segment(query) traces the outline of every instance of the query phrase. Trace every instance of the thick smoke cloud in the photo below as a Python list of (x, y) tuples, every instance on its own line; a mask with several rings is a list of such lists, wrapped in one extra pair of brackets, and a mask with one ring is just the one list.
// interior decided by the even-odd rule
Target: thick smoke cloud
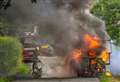
[(7, 16), (10, 20), (12, 20), (18, 24), (22, 26), (22, 25), (26, 24), (30, 27), (34, 25), (39, 27), (39, 34), (42, 36), (48, 36), (48, 40), (53, 47), (55, 51), (56, 55), (66, 55), (71, 49), (82, 45), (82, 38), (85, 33), (91, 34), (99, 37), (102, 39), (106, 39), (106, 35), (104, 23), (103, 21), (94, 16), (89, 12), (90, 8), (89, 8), (94, 0), (38, 0), (37, 4), (33, 4), (29, 1), (31, 0), (13, 0), (12, 5), (13, 6), (6, 11), (2, 11), (5, 13), (1, 13)]
[[(91, 35), (100, 37), (103, 40), (104, 40), (108, 39), (107, 35), (105, 31), (105, 26), (104, 22), (100, 19), (96, 17), (90, 13), (90, 9), (92, 4), (95, 0), (36, 0), (39, 1), (35, 4), (33, 4), (29, 1), (31, 0), (12, 0), (12, 8), (11, 6), (8, 10), (0, 12), (0, 14), (7, 16), (8, 18), (17, 24), (23, 32), (25, 31), (25, 27), (32, 31), (32, 29), (30, 29), (35, 27), (33, 26), (37, 26), (40, 37), (44, 37), (45, 36), (49, 43), (53, 48), (55, 52), (54, 51), (54, 55), (61, 56), (63, 57), (71, 53), (71, 50), (78, 48), (80, 48), (84, 46), (83, 39), (83, 35), (86, 34), (91, 34)], [(73, 64), (79, 68), (83, 66), (78, 66), (78, 62)], [(105, 43), (104, 41), (103, 41), (102, 41), (103, 47)], [(62, 68), (65, 72), (64, 68), (60, 66), (60, 70)], [(71, 75), (73, 74), (68, 74)], [(61, 61), (63, 61), (62, 59)]]

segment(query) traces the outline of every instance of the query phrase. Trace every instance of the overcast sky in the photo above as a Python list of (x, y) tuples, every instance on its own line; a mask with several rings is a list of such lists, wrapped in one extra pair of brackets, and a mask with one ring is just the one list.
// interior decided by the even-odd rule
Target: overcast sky
[(113, 45), (113, 49), (111, 57), (111, 63), (110, 68), (112, 72), (112, 73), (116, 74), (120, 74), (120, 48), (117, 47)]

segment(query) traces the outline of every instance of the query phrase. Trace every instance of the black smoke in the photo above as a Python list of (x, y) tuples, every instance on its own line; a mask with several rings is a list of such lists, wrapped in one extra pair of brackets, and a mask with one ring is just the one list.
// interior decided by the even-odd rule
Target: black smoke
[[(100, 19), (96, 17), (90, 13), (90, 8), (94, 0), (38, 0), (36, 4), (32, 4), (30, 0), (12, 0), (11, 5), (12, 3), (12, 7), (5, 11), (4, 10), (0, 11), (0, 14), (7, 16), (10, 20), (16, 23), (20, 28), (20, 29), (24, 31), (24, 27), (31, 28), (35, 27), (34, 26), (34, 25), (39, 27), (38, 31), (41, 36), (45, 36), (49, 37), (47, 39), (53, 47), (55, 51), (56, 55), (65, 55), (72, 49), (79, 45), (80, 47), (83, 43), (81, 38), (85, 33), (100, 37), (102, 39), (106, 39), (107, 36), (105, 30), (105, 26), (104, 22)], [(104, 45), (104, 42), (103, 43)]]

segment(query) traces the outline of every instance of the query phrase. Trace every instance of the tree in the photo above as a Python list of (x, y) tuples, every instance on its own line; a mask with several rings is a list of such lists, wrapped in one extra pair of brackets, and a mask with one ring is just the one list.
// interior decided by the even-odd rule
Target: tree
[(91, 12), (97, 16), (105, 21), (107, 29), (106, 27), (106, 30), (111, 38), (115, 41), (115, 44), (120, 46), (120, 0), (99, 0), (95, 5), (92, 10)]
[(16, 36), (16, 33), (18, 33), (18, 29), (16, 25), (8, 20), (8, 19), (5, 18), (0, 16), (0, 35), (2, 35), (3, 37), (3, 35)]

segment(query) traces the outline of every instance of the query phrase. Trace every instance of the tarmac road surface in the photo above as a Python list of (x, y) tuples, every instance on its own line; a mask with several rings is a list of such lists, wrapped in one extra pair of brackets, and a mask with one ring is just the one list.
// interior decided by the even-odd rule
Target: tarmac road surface
[(31, 80), (18, 80), (12, 82), (99, 82), (99, 79), (95, 78), (69, 78), (67, 79), (45, 79)]
[[(72, 74), (68, 74), (71, 76), (69, 77), (67, 74), (67, 77), (64, 72), (65, 71), (52, 71), (51, 73), (51, 67), (55, 66), (56, 65), (60, 63), (56, 61), (60, 61), (61, 59), (57, 57), (46, 57), (42, 56), (44, 57), (39, 57), (39, 59), (43, 62), (44, 66), (43, 64), (43, 70), (42, 70), (43, 72), (42, 77), (40, 79), (36, 79), (30, 78), (33, 76), (29, 75), (31, 76), (27, 76), (27, 79), (23, 79), (22, 77), (17, 79), (14, 81), (12, 82), (99, 82), (99, 79), (97, 78), (81, 78), (73, 77), (70, 75)], [(61, 70), (62, 69), (58, 67), (57, 70)], [(70, 77), (72, 77), (71, 79)], [(64, 77), (61, 77), (62, 76)]]

